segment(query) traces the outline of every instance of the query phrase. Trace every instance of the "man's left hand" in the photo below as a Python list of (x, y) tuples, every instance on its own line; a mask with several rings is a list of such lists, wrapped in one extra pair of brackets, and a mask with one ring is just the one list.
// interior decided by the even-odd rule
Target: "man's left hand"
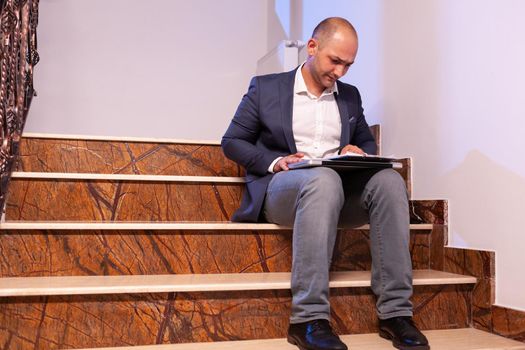
[(346, 145), (340, 152), (341, 155), (343, 155), (348, 152), (357, 153), (357, 154), (366, 155), (366, 154), (363, 150), (358, 147), (354, 145)]

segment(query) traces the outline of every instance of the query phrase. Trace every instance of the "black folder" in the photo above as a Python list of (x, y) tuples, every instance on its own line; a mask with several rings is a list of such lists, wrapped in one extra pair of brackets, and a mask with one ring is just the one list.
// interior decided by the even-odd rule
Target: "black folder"
[(327, 158), (320, 158), (306, 159), (296, 163), (287, 164), (290, 169), (299, 169), (322, 166), (333, 168), (339, 170), (368, 169), (395, 168), (402, 168), (402, 163), (398, 162), (395, 158), (376, 156), (364, 155), (366, 156), (356, 155), (342, 155), (344, 156), (339, 156)]

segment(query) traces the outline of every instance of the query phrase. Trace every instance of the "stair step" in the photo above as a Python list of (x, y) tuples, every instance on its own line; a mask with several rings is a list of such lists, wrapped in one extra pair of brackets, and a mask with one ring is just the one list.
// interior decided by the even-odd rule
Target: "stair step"
[[(13, 277), (0, 279), (0, 297), (15, 296), (117, 294), (146, 293), (181, 292), (245, 291), (250, 290), (275, 290), (290, 289), (291, 272), (276, 272), (272, 273), (209, 274), (158, 275), (96, 276), (32, 277)], [(414, 270), (413, 285), (475, 284), (478, 279), (474, 277), (433, 270)], [(330, 288), (349, 288), (370, 287), (371, 271), (346, 271), (344, 272), (331, 272), (330, 277)]]
[(12, 172), (12, 179), (42, 179), (65, 180), (90, 180), (123, 181), (137, 181), (160, 182), (179, 182), (202, 183), (232, 183), (234, 184), (245, 183), (245, 179), (241, 177), (213, 176), (192, 176), (170, 175), (152, 175), (130, 174), (111, 174), (89, 173), (70, 173), (48, 172)]
[(84, 221), (88, 220), (107, 221), (180, 221), (191, 222), (222, 221), (227, 222), (240, 204), (244, 183), (243, 177), (153, 175), (123, 174), (69, 173), (23, 173), (16, 173), (10, 184), (10, 192), (6, 202), (5, 220), (50, 221)]
[[(253, 291), (114, 294), (3, 297), (0, 305), (2, 346), (6, 349), (34, 349), (36, 343), (40, 349), (92, 348), (169, 343), (187, 343), (278, 338), (284, 338), (290, 315), (291, 295), (289, 290)], [(453, 285), (415, 286), (412, 299), (415, 313), (415, 321), (424, 329), (436, 329), (467, 328), (471, 323), (473, 285)], [(376, 300), (370, 288), (337, 288), (330, 291), (331, 310), (334, 317), (334, 329), (339, 334), (363, 334), (375, 332), (377, 327)], [(266, 346), (259, 349), (273, 349)]]
[[(226, 230), (230, 231), (235, 230), (255, 230), (260, 231), (273, 230), (290, 230), (291, 228), (285, 226), (267, 223), (248, 223), (226, 222), (127, 222), (69, 221), (65, 222), (61, 221), (5, 221), (0, 223), (0, 230), (201, 230), (205, 231), (212, 230)], [(410, 224), (410, 230), (423, 230), (427, 231), (433, 229), (433, 224)], [(370, 225), (364, 225), (352, 229), (359, 230), (368, 230)]]
[(190, 141), (170, 139), (85, 136), (73, 135), (29, 134), (25, 133), (20, 142), (19, 151), (18, 170), (29, 171), (110, 173), (177, 175), (225, 176), (243, 176), (244, 172), (241, 167), (225, 157), (218, 141), (194, 140)]
[[(42, 276), (123, 275), (139, 275), (232, 273), (291, 272), (292, 256), (292, 230), (271, 224), (188, 222), (146, 222), (148, 229), (137, 229), (135, 223), (118, 222), (106, 231), (107, 225), (84, 225), (83, 229), (72, 229), (70, 225), (62, 225), (60, 229), (53, 230), (47, 222), (37, 222), (29, 226), (22, 221), (0, 222), (0, 238), (2, 258), (0, 265), (0, 277)], [(365, 271), (371, 269), (371, 261), (368, 225), (359, 229), (340, 229), (334, 248), (332, 264), (332, 271)], [(431, 256), (437, 256), (443, 249), (443, 230), (437, 225), (431, 230), (421, 230), (432, 226), (415, 224), (410, 233), (410, 249), (413, 268), (419, 270), (431, 268)]]
[(160, 138), (137, 137), (123, 136), (109, 136), (89, 135), (67, 134), (39, 133), (24, 132), (22, 136), (25, 139), (42, 139), (65, 140), (90, 141), (117, 141), (122, 142), (145, 143), (153, 143), (157, 144), (161, 143), (174, 144), (203, 145), (209, 145), (220, 146), (220, 141), (216, 140), (196, 140), (182, 139)]
[[(10, 183), (10, 190), (6, 201), (5, 220), (45, 221), (84, 221), (88, 220), (107, 221), (183, 221), (189, 222), (216, 221), (228, 222), (240, 204), (245, 181), (243, 177), (118, 174), (15, 172)], [(415, 214), (418, 209), (422, 209), (426, 212), (423, 201), (410, 201), (411, 209), (411, 223), (421, 223)], [(428, 223), (434, 222), (430, 219), (423, 222)]]
[[(466, 328), (462, 329), (440, 330), (432, 330), (423, 332), (429, 340), (432, 350), (525, 350), (525, 344), (485, 332), (471, 328)], [(289, 345), (285, 339), (268, 339), (264, 340), (232, 341), (186, 344), (173, 344), (142, 346), (132, 346), (109, 348), (98, 348), (98, 350), (200, 350), (235, 350), (239, 349), (246, 350), (259, 350), (263, 349), (282, 350), (297, 350), (297, 346)], [(393, 350), (392, 343), (380, 337), (375, 333), (373, 334), (365, 334), (345, 335), (341, 336), (342, 341), (346, 343), (350, 349), (369, 350)], [(94, 349), (83, 349), (86, 350), (96, 350)]]

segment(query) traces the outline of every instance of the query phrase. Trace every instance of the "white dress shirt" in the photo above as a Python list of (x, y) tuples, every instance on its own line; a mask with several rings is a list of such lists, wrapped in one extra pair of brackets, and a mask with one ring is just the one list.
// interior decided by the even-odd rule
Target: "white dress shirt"
[[(293, 123), (292, 128), (297, 151), (305, 154), (304, 158), (320, 158), (337, 155), (340, 144), (341, 126), (340, 114), (334, 94), (339, 92), (338, 91), (336, 82), (331, 88), (325, 89), (321, 95), (317, 97), (309, 92), (306, 86), (302, 72), (304, 64), (296, 71), (294, 87), (293, 110)], [(279, 157), (273, 161), (268, 169), (269, 172), (273, 172), (273, 166), (283, 157)]]

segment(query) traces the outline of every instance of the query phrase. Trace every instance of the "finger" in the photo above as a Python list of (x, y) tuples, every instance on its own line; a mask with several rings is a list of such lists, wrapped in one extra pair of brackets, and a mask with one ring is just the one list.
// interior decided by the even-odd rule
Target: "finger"
[(281, 161), (280, 160), (278, 164), (279, 164), (281, 170), (286, 170), (288, 168), (287, 165), (287, 164), (289, 161), (288, 157), (283, 158)]
[(342, 154), (349, 152), (361, 154), (365, 154), (366, 153), (359, 148), (359, 147), (352, 145), (347, 145), (343, 150)]
[(283, 159), (285, 161), (283, 162), (287, 164), (293, 162), (294, 162), (295, 159), (298, 159), (292, 155), (290, 156), (288, 156)]

